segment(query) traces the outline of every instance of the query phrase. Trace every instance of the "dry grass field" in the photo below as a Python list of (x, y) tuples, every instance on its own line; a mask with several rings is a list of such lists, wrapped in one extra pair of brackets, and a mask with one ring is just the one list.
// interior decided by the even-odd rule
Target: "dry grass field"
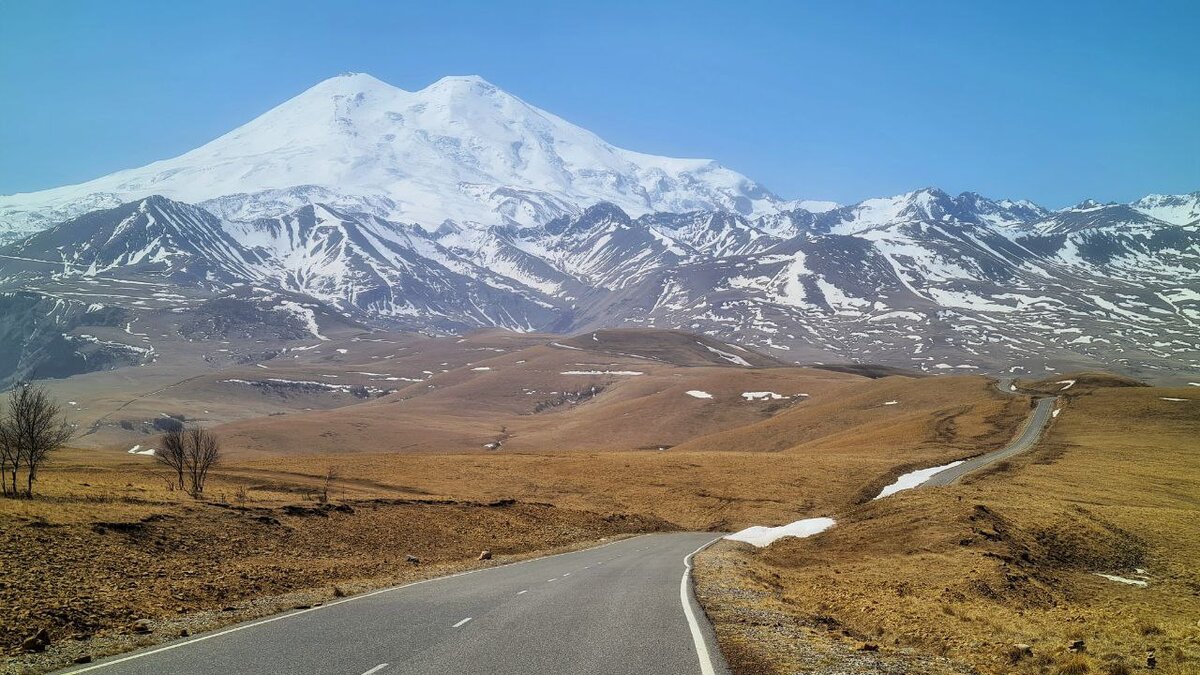
[[(1195, 510), (1195, 404), (1146, 387), (1109, 388), (1104, 375), (1082, 376), (1062, 394), (1067, 408), (1040, 449), (953, 489), (906, 492), (875, 503), (869, 499), (899, 474), (1002, 447), (1029, 414), (1028, 397), (1002, 394), (983, 376), (915, 378), (889, 372), (804, 368), (683, 332), (603, 331), (568, 339), (487, 331), (464, 338), (348, 337), (261, 359), (214, 360), (212, 368), (158, 366), (148, 382), (136, 382), (128, 370), (92, 374), (52, 383), (89, 435), (41, 474), (38, 500), (0, 500), (0, 570), (0, 636), (10, 672), (41, 671), (83, 655), (100, 655), (373, 587), (464, 569), (486, 548), (500, 561), (633, 533), (670, 529), (732, 530), (837, 514), (839, 526), (811, 540), (784, 540), (764, 550), (725, 542), (699, 559), (698, 573), (708, 610), (739, 672), (791, 672), (817, 663), (880, 672), (1030, 671), (1058, 665), (1066, 640), (1087, 639), (1088, 653), (1070, 658), (1111, 664), (1152, 643), (1164, 669), (1192, 657), (1183, 608), (1196, 601), (1195, 548), (1185, 515)], [(152, 457), (126, 453), (130, 445), (155, 446), (157, 420), (168, 415), (198, 423), (221, 435), (226, 455), (199, 502), (174, 491)], [(1091, 630), (1115, 605), (1170, 608), (1154, 621), (1144, 611), (1103, 631)], [(21, 639), (45, 627), (53, 640), (46, 654), (22, 654)], [(1133, 574), (1132, 567), (1147, 569), (1149, 587), (1125, 586), (1091, 573)], [(1050, 394), (1066, 386), (1054, 378), (1023, 386)], [(1011, 644), (1031, 643), (1034, 655), (1009, 662)], [(249, 382), (333, 383), (333, 387), (244, 385)], [(391, 394), (354, 395), (350, 386), (393, 388)], [(880, 651), (856, 651), (856, 640), (880, 645)], [(1161, 439), (1148, 447), (1147, 423)]]
[[(308, 454), (289, 457), (284, 472), (277, 458), (260, 458), (254, 454), (223, 472), (250, 480), (264, 478), (314, 487), (330, 465), (339, 465), (349, 485), (404, 496), (431, 496), (478, 500), (512, 499), (552, 503), (564, 508), (655, 515), (684, 528), (729, 531), (755, 524), (776, 524), (849, 508), (912, 467), (929, 466), (1002, 446), (1026, 415), (1023, 400), (998, 394), (983, 377), (940, 378), (938, 389), (908, 378), (873, 380), (851, 377), (836, 389), (793, 404), (760, 421), (712, 434), (700, 434), (669, 449), (637, 450), (638, 434), (665, 433), (659, 428), (674, 421), (669, 409), (689, 409), (751, 408), (764, 405), (741, 400), (742, 378), (776, 378), (774, 370), (708, 374), (706, 368), (687, 374), (692, 387), (700, 377), (715, 399), (692, 399), (672, 385), (662, 393), (641, 397), (644, 415), (653, 419), (656, 395), (663, 426), (642, 419), (627, 432), (634, 437), (623, 448), (611, 439), (610, 451), (594, 452), (590, 435), (582, 437), (578, 448), (566, 434), (550, 450), (534, 451)], [(598, 400), (562, 413), (564, 429), (592, 428), (615, 416), (607, 408), (634, 408), (619, 398), (610, 404)], [(801, 378), (812, 372), (809, 390), (820, 391), (827, 373), (797, 369)], [(688, 428), (681, 424), (674, 433), (683, 436)], [(516, 431), (512, 446), (523, 437)]]
[[(0, 500), (0, 641), (10, 658), (0, 661), (0, 672), (41, 672), (86, 655), (93, 658), (216, 626), (325, 601), (342, 594), (518, 559), (533, 553), (586, 545), (608, 537), (672, 528), (670, 524), (652, 517), (578, 511), (542, 504), (351, 496), (335, 485), (333, 501), (324, 503), (294, 492), (295, 486), (264, 480), (247, 483), (215, 476), (206, 499), (199, 501), (166, 490), (163, 475), (142, 462), (117, 459), (98, 462), (91, 452), (70, 451), (40, 480), (37, 500)], [(19, 648), (24, 638), (47, 628), (52, 642), (45, 654), (26, 654)], [(485, 548), (494, 554), (492, 562), (475, 561)], [(148, 633), (136, 627), (139, 620), (149, 621)]]
[[(1059, 391), (1073, 378), (1077, 384), (1063, 392), (1064, 408), (1037, 449), (952, 487), (905, 492), (843, 512), (835, 528), (808, 539), (784, 539), (762, 550), (726, 541), (698, 557), (698, 583), (705, 607), (715, 622), (723, 649), (743, 674), (818, 671), (851, 657), (880, 672), (1125, 673), (1143, 670), (1152, 654), (1159, 673), (1200, 673), (1200, 420), (1200, 398), (1195, 390), (1136, 387), (1107, 378), (1083, 376), (1025, 384), (1034, 390)], [(1140, 584), (1109, 580), (1102, 573)]]
[[(786, 395), (822, 396), (860, 378), (813, 369), (777, 367), (748, 368), (735, 365), (710, 350), (693, 335), (649, 331), (600, 331), (575, 340), (547, 340), (517, 349), (491, 334), (481, 334), (468, 340), (444, 339), (415, 344), (384, 364), (360, 363), (342, 368), (405, 373), (425, 378), (415, 383), (401, 383), (396, 393), (344, 409), (305, 411), (258, 417), (226, 425), (224, 432), (229, 447), (240, 454), (288, 455), (363, 452), (479, 452), (496, 442), (506, 451), (621, 450), (668, 448), (694, 436), (761, 420), (803, 397), (749, 402), (740, 397), (743, 392), (764, 390)], [(781, 364), (749, 351), (736, 353), (768, 367)], [(691, 397), (687, 391), (706, 391), (713, 399)], [(736, 348), (713, 341), (731, 355)], [(635, 346), (629, 332), (640, 336), (641, 347)]]

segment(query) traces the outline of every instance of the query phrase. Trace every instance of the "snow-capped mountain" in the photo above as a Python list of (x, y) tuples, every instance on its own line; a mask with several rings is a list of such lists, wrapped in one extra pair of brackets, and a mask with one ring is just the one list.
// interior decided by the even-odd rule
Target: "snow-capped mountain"
[[(1200, 221), (1185, 223), (1197, 201), (1188, 195), (1180, 197), (1152, 196), (1131, 204), (1101, 204), (1090, 200), (1028, 225), (1015, 241), (1043, 256), (1070, 268), (1099, 276), (1118, 277), (1134, 282), (1154, 280), (1184, 284), (1196, 288), (1200, 283)], [(1174, 219), (1174, 223), (1151, 216), (1152, 211)], [(1168, 206), (1164, 208), (1139, 206), (1148, 203)]]
[(904, 222), (960, 222), (987, 225), (993, 228), (1007, 228), (1016, 227), (1047, 217), (1051, 212), (1027, 201), (992, 200), (975, 193), (964, 193), (954, 198), (940, 189), (931, 187), (888, 198), (869, 199), (854, 205), (831, 209), (820, 214), (816, 220), (819, 229), (840, 234), (857, 234), (876, 228)]
[[(238, 129), (185, 155), (79, 185), (0, 199), (0, 227), (21, 232), (0, 251), (0, 376), (77, 371), (155, 359), (155, 339), (239, 338), (267, 345), (380, 326), (442, 333), (488, 327), (565, 333), (626, 325), (682, 329), (760, 347), (792, 361), (873, 361), (929, 371), (985, 369), (1032, 373), (1050, 369), (1113, 368), (1144, 377), (1200, 369), (1200, 195), (1151, 195), (1130, 204), (1085, 203), (1055, 212), (1029, 202), (928, 188), (848, 205), (779, 199), (752, 181), (713, 162), (656, 157), (622, 150), (475, 77), (446, 78), (417, 92), (403, 91), (363, 74), (329, 79)], [(140, 320), (158, 326), (155, 336), (130, 332)], [(106, 327), (109, 338), (97, 338), (90, 326)]]
[(202, 206), (223, 219), (242, 221), (279, 216), (313, 202), (435, 229), (444, 222), (537, 225), (603, 201), (636, 215), (659, 211), (725, 210), (749, 216), (776, 211), (785, 202), (754, 182), (710, 160), (666, 158), (621, 149), (474, 76), (446, 77), (417, 92), (404, 91), (365, 74), (348, 74), (326, 80), (241, 127), (183, 155), (72, 186), (0, 198), (0, 227), (24, 232), (98, 208), (111, 207), (155, 194)]
[(225, 228), (222, 222), (202, 208), (155, 196), (112, 208), (91, 212), (40, 232), (5, 249), (7, 256), (28, 263), (36, 275), (52, 269), (62, 276), (93, 277), (110, 272), (157, 275), (186, 283), (257, 281), (264, 260), (260, 255), (244, 249)]
[(1150, 195), (1134, 202), (1131, 206), (1145, 214), (1162, 221), (1178, 225), (1196, 224), (1200, 222), (1200, 191), (1184, 195)]
[[(94, 305), (138, 316), (203, 312), (204, 336), (230, 330), (212, 317), (211, 300), (231, 293), (242, 301), (240, 332), (256, 322), (292, 321), (286, 334), (319, 338), (330, 321), (444, 332), (483, 327), (570, 332), (629, 325), (684, 329), (756, 346), (801, 361), (845, 359), (902, 365), (930, 371), (992, 369), (1038, 372), (1047, 368), (1112, 367), (1148, 377), (1200, 366), (1200, 225), (1159, 221), (1131, 205), (1086, 203), (1055, 213), (1030, 205), (927, 189), (816, 213), (799, 210), (750, 218), (723, 211), (630, 215), (614, 204), (597, 204), (539, 225), (441, 226), (436, 231), (319, 203), (248, 223), (223, 221), (199, 207), (157, 197), (87, 214), (0, 249), (0, 289), (53, 298), (66, 317), (87, 317)], [(119, 294), (95, 293), (92, 284), (125, 283)], [(156, 290), (144, 296), (133, 283)]]
[(395, 224), (372, 215), (343, 213), (323, 204), (305, 206), (277, 218), (261, 219), (237, 231), (242, 244), (269, 262), (261, 267), (258, 276), (282, 290), (308, 296), (367, 323), (397, 320), (411, 324), (447, 327), (495, 326), (517, 330), (531, 330), (551, 319), (541, 292), (524, 286), (449, 252), (419, 226)]

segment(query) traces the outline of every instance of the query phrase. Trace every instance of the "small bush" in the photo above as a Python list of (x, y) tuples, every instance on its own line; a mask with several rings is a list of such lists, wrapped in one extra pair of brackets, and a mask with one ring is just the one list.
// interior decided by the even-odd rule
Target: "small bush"
[(1084, 675), (1093, 672), (1091, 662), (1087, 657), (1077, 654), (1071, 654), (1059, 660), (1053, 672), (1056, 675)]
[(1160, 635), (1164, 632), (1158, 625), (1150, 623), (1142, 623), (1139, 627), (1140, 633), (1144, 636), (1151, 636)]

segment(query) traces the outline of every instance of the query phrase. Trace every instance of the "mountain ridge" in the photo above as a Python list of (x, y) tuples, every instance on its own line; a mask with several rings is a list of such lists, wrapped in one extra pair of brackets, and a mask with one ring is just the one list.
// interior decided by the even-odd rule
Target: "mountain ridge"
[[(0, 247), (0, 291), (23, 308), (0, 335), (77, 331), (79, 324), (117, 316), (156, 317), (168, 323), (163, 339), (249, 334), (267, 342), (361, 326), (455, 334), (481, 327), (564, 333), (616, 327), (670, 328), (741, 342), (793, 361), (867, 361), (925, 371), (1115, 367), (1144, 378), (1162, 370), (1200, 369), (1200, 194), (1149, 195), (1129, 204), (1089, 202), (1054, 211), (1030, 202), (927, 187), (848, 205), (784, 200), (714, 161), (665, 158), (623, 150), (474, 76), (447, 77), (411, 93), (362, 74), (328, 79), (223, 136), (182, 156), (38, 196), (0, 197), (0, 223), (28, 228)], [(34, 306), (57, 308), (33, 326)]]
[(277, 216), (313, 200), (309, 193), (324, 192), (321, 201), (435, 229), (445, 220), (484, 224), (536, 224), (601, 201), (616, 203), (629, 212), (724, 210), (753, 215), (775, 211), (786, 202), (748, 178), (711, 160), (662, 157), (619, 148), (551, 113), (531, 105), (476, 76), (449, 76), (411, 93), (360, 72), (327, 79), (218, 138), (181, 155), (79, 184), (32, 193), (0, 196), (0, 223), (22, 232), (85, 212), (156, 194), (205, 206), (227, 221)]
[[(738, 341), (790, 360), (872, 362), (931, 372), (953, 369), (1030, 371), (1103, 365), (1146, 376), (1146, 371), (1200, 367), (1200, 225), (1177, 225), (1148, 216), (1129, 205), (1083, 205), (1020, 224), (997, 220), (994, 200), (927, 189), (817, 214), (798, 211), (751, 219), (724, 211), (630, 215), (611, 203), (596, 204), (541, 225), (429, 229), (319, 203), (251, 223), (224, 221), (198, 207), (158, 196), (87, 214), (0, 249), (0, 291), (41, 292), (63, 301), (92, 294), (79, 287), (113, 280), (162, 280), (210, 297), (234, 292), (267, 322), (284, 310), (301, 318), (300, 330), (320, 339), (329, 316), (366, 326), (455, 333), (486, 327), (566, 333), (617, 327), (669, 328)], [(138, 315), (148, 310), (143, 301), (117, 297), (100, 302)]]

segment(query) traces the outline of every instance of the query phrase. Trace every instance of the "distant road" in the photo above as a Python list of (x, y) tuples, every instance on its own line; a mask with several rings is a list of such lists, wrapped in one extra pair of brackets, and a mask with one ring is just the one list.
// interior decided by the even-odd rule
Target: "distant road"
[(229, 675), (266, 673), (356, 675), (507, 674), (714, 675), (727, 673), (708, 622), (691, 595), (690, 555), (713, 540), (713, 533), (667, 533), (641, 536), (590, 549), (396, 587), (250, 623), (105, 660), (67, 672), (133, 675)]
[[(935, 474), (920, 486), (922, 487), (943, 486), (953, 484), (966, 475), (1003, 460), (1031, 449), (1036, 443), (1052, 417), (1057, 397), (1036, 398), (1036, 407), (1027, 420), (1020, 436), (1004, 447), (996, 451), (975, 457), (960, 464)], [(1011, 388), (1012, 378), (1001, 378), (996, 385), (999, 390), (1007, 394), (1014, 394)]]

